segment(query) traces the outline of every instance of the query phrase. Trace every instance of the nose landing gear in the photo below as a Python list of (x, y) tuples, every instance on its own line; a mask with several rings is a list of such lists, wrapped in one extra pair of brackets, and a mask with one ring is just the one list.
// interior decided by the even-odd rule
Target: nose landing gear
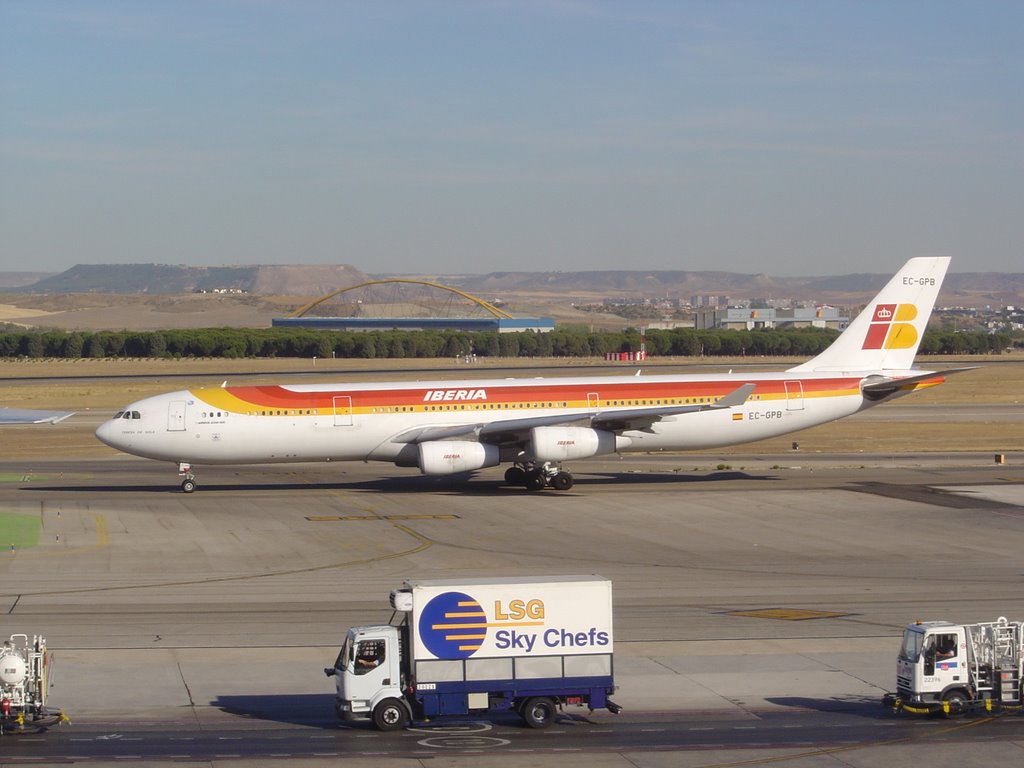
[(182, 462), (178, 466), (178, 471), (179, 477), (182, 477), (181, 488), (184, 493), (193, 493), (196, 489), (195, 476), (191, 470), (191, 464)]

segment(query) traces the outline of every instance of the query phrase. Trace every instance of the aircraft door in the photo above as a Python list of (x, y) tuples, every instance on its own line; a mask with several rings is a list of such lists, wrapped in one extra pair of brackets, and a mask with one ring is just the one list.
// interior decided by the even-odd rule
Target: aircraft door
[(588, 409), (592, 410), (596, 412), (600, 411), (600, 402), (599, 393), (593, 392), (587, 394), (588, 404)]
[(168, 420), (167, 431), (185, 431), (185, 422), (186, 402), (179, 400), (170, 402), (168, 408)]
[(334, 416), (334, 426), (353, 426), (352, 401), (351, 396), (333, 396)]
[(784, 384), (786, 392), (786, 406), (788, 411), (793, 411), (804, 410), (804, 395), (801, 381), (785, 381)]

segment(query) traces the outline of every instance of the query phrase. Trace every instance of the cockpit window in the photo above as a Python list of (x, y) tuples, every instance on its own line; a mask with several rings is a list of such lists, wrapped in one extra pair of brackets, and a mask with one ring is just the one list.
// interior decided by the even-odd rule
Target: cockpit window
[(140, 412), (136, 411), (132, 411), (131, 414), (131, 418), (134, 419), (141, 419), (141, 415)]
[(123, 411), (118, 411), (113, 418), (116, 419), (122, 418), (125, 412)]

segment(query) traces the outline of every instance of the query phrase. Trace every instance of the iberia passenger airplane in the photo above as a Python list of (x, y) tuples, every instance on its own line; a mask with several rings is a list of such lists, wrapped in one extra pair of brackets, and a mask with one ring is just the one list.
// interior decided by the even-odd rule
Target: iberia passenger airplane
[(829, 422), (940, 382), (948, 371), (922, 371), (911, 367), (950, 259), (943, 257), (911, 258), (828, 349), (811, 360), (782, 372), (442, 381), (197, 388), (148, 398), (132, 403), (98, 428), (95, 435), (104, 443), (134, 455), (178, 463), (184, 492), (196, 490), (192, 464), (242, 464), (352, 460), (389, 462), (430, 475), (454, 474), (509, 463), (505, 481), (532, 489), (570, 489), (574, 479), (561, 462), (617, 452), (672, 451), (723, 447), (774, 437)]

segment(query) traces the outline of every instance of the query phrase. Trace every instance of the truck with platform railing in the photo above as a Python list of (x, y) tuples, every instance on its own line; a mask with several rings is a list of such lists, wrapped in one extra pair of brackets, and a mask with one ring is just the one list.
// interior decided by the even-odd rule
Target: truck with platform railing
[(1020, 710), (1024, 701), (1021, 683), (1024, 660), (1024, 623), (1000, 617), (995, 621), (970, 624), (956, 624), (945, 621), (917, 621), (906, 626), (897, 660), (897, 691), (884, 695), (882, 703), (895, 709), (918, 713), (956, 715), (975, 710)]
[(617, 712), (621, 709), (609, 697), (614, 691), (611, 581), (597, 576), (564, 576), (551, 578), (411, 581), (391, 592), (392, 623), (350, 628), (334, 665), (324, 672), (336, 680), (336, 713), (344, 720), (370, 719), (381, 730), (398, 730), (413, 721), (426, 721), (440, 716), (516, 712), (530, 727), (541, 728), (551, 724), (559, 707), (574, 705)]
[(25, 634), (14, 634), (0, 646), (0, 734), (30, 730), (40, 730), (67, 719), (62, 712), (50, 712), (45, 708), (52, 660), (46, 648), (46, 639), (40, 636), (29, 637)]

